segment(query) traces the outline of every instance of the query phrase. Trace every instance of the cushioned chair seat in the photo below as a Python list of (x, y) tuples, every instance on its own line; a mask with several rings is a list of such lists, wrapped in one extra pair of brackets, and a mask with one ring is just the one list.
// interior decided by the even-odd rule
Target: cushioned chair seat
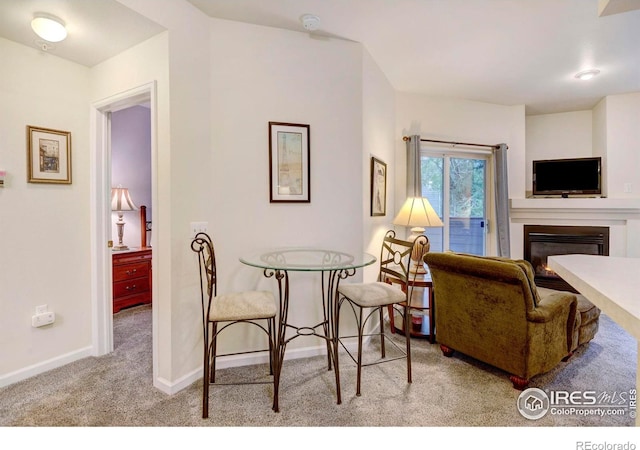
[(275, 317), (277, 309), (274, 297), (272, 293), (267, 291), (248, 291), (244, 292), (229, 293), (216, 296), (212, 303), (209, 318), (210, 321), (231, 321), (255, 319), (268, 318)]
[(391, 303), (399, 303), (406, 300), (406, 295), (402, 290), (387, 283), (378, 282), (372, 283), (364, 283), (344, 284), (339, 286), (339, 293), (349, 298), (353, 302), (362, 307), (374, 307), (384, 305)]

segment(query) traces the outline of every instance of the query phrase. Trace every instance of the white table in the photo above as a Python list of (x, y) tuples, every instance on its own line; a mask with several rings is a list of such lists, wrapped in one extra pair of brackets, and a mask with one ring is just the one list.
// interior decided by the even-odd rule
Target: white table
[[(548, 257), (548, 265), (561, 277), (634, 337), (638, 340), (640, 350), (640, 258), (634, 258), (587, 255), (559, 255)], [(640, 393), (640, 353), (639, 351), (636, 378), (636, 390)], [(640, 418), (636, 417), (636, 425), (640, 427)]]

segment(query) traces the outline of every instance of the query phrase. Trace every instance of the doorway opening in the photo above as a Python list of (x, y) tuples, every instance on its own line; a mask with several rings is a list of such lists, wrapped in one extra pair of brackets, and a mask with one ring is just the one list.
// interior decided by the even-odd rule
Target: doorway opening
[[(92, 209), (91, 240), (93, 257), (92, 266), (92, 304), (93, 308), (92, 323), (92, 352), (94, 356), (99, 356), (112, 352), (114, 348), (113, 327), (113, 296), (114, 292), (112, 270), (112, 229), (113, 225), (111, 200), (112, 176), (112, 114), (129, 108), (141, 106), (149, 109), (150, 148), (150, 205), (146, 205), (151, 211), (149, 221), (156, 223), (156, 208), (150, 209), (151, 205), (157, 206), (157, 193), (156, 170), (157, 165), (156, 124), (156, 83), (152, 82), (107, 98), (92, 105), (91, 124), (92, 149), (91, 154), (91, 205)], [(157, 377), (157, 329), (158, 303), (152, 309), (152, 352), (154, 385)], [(152, 233), (149, 246), (154, 248), (151, 267), (156, 266), (157, 243), (155, 237), (158, 233)], [(157, 298), (157, 282), (150, 276), (151, 298)], [(137, 239), (140, 244), (140, 235), (138, 230)]]

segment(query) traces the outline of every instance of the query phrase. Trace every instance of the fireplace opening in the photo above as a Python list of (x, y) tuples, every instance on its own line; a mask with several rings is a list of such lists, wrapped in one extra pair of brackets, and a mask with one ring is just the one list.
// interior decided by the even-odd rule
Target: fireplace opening
[(547, 266), (547, 257), (554, 255), (577, 254), (600, 255), (609, 256), (609, 228), (592, 226), (558, 226), (524, 225), (524, 258), (532, 264), (535, 272), (535, 282), (537, 286), (566, 291), (577, 292), (574, 288), (566, 282)]

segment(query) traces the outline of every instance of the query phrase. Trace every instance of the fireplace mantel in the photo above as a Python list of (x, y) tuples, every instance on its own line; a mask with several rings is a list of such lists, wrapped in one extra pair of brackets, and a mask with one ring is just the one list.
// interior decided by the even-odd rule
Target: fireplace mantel
[(510, 218), (520, 221), (528, 219), (549, 219), (604, 220), (625, 221), (631, 219), (640, 219), (640, 198), (515, 198), (510, 200)]

